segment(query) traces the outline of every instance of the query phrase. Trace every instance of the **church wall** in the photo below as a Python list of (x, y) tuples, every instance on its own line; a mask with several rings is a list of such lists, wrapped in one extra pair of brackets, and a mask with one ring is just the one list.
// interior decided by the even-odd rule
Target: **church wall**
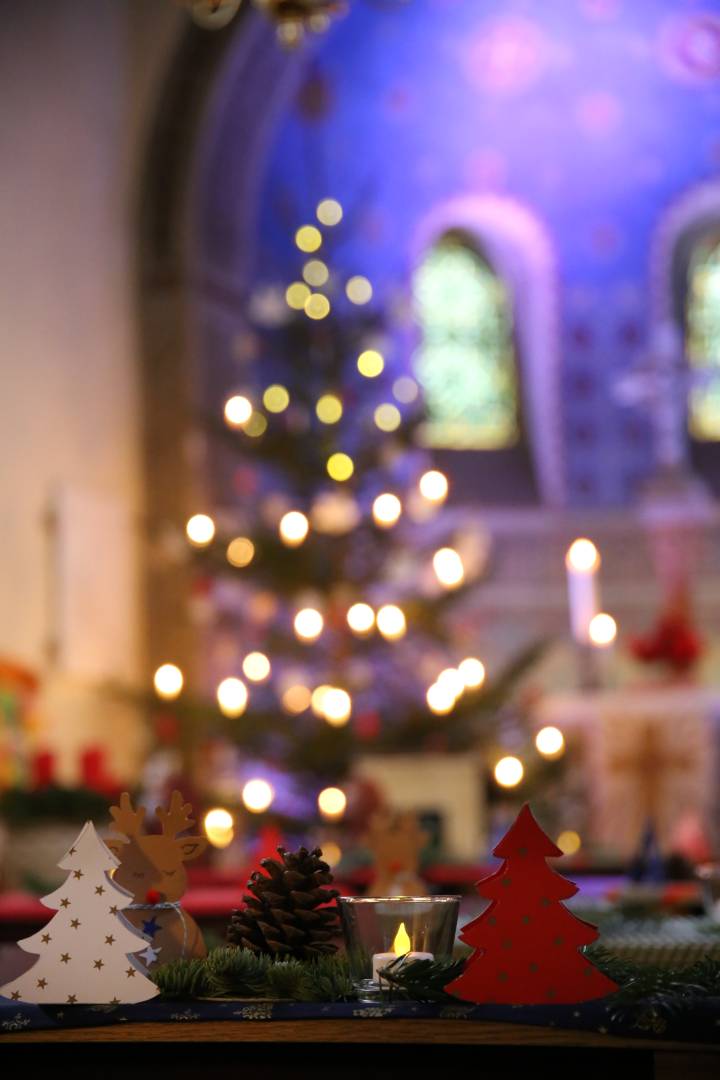
[[(68, 0), (37, 0), (4, 6), (0, 53), (4, 89), (0, 109), (3, 198), (0, 202), (0, 337), (3, 349), (0, 499), (2, 505), (0, 657), (21, 662), (41, 676), (44, 688), (38, 705), (39, 741), (56, 745), (64, 774), (71, 775), (77, 747), (117, 736), (113, 750), (115, 771), (127, 770), (137, 749), (137, 728), (126, 711), (109, 713), (96, 688), (112, 672), (126, 683), (138, 677), (142, 647), (138, 578), (141, 483), (139, 444), (138, 355), (134, 326), (133, 267), (133, 213), (138, 154), (147, 130), (148, 111), (178, 17), (171, 5), (102, 0), (82, 4)], [(115, 719), (126, 725), (119, 734)]]

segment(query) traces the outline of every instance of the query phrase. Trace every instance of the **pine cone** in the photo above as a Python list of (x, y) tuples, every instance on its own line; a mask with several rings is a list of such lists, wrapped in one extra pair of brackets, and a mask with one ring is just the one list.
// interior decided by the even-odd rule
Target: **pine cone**
[(321, 859), (322, 852), (319, 847), (310, 852), (302, 846), (295, 854), (278, 847), (281, 862), (271, 857), (260, 861), (267, 875), (254, 871), (246, 885), (251, 895), (243, 895), (244, 907), (233, 911), (227, 933), (228, 943), (257, 952), (302, 959), (337, 951), (337, 946), (332, 940), (338, 936), (339, 929), (337, 908), (320, 909), (320, 905), (327, 904), (340, 894), (335, 890), (322, 888), (333, 880), (329, 865)]

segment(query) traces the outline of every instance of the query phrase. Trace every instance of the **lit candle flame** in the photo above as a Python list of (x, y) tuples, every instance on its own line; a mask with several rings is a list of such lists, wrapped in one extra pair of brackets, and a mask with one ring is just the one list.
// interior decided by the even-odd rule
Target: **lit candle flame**
[(393, 942), (392, 951), (398, 956), (403, 956), (411, 951), (412, 944), (403, 921), (400, 925)]

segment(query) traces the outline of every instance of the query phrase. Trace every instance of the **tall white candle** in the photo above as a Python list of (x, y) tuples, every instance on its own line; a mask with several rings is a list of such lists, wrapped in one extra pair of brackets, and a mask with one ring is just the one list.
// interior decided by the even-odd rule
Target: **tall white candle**
[(569, 618), (573, 637), (578, 644), (586, 645), (590, 643), (589, 627), (592, 620), (599, 612), (599, 594), (597, 577), (600, 564), (600, 555), (594, 543), (587, 538), (578, 538), (571, 544), (566, 554)]

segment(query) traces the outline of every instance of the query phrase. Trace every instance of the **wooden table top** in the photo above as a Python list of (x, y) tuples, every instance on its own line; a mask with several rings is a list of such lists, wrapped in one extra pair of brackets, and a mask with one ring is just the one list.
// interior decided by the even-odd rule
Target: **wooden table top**
[(234, 1022), (230, 1021), (186, 1021), (182, 1023), (144, 1022), (82, 1028), (14, 1032), (4, 1036), (3, 1043), (103, 1043), (161, 1042), (190, 1043), (240, 1042), (253, 1043), (280, 1043), (462, 1045), (595, 1048), (623, 1050), (651, 1050), (655, 1053), (695, 1054), (702, 1053), (716, 1056), (720, 1076), (720, 1046), (649, 1039), (619, 1037), (602, 1033), (486, 1021), (382, 1019), (335, 1019), (331, 1020), (283, 1020)]

